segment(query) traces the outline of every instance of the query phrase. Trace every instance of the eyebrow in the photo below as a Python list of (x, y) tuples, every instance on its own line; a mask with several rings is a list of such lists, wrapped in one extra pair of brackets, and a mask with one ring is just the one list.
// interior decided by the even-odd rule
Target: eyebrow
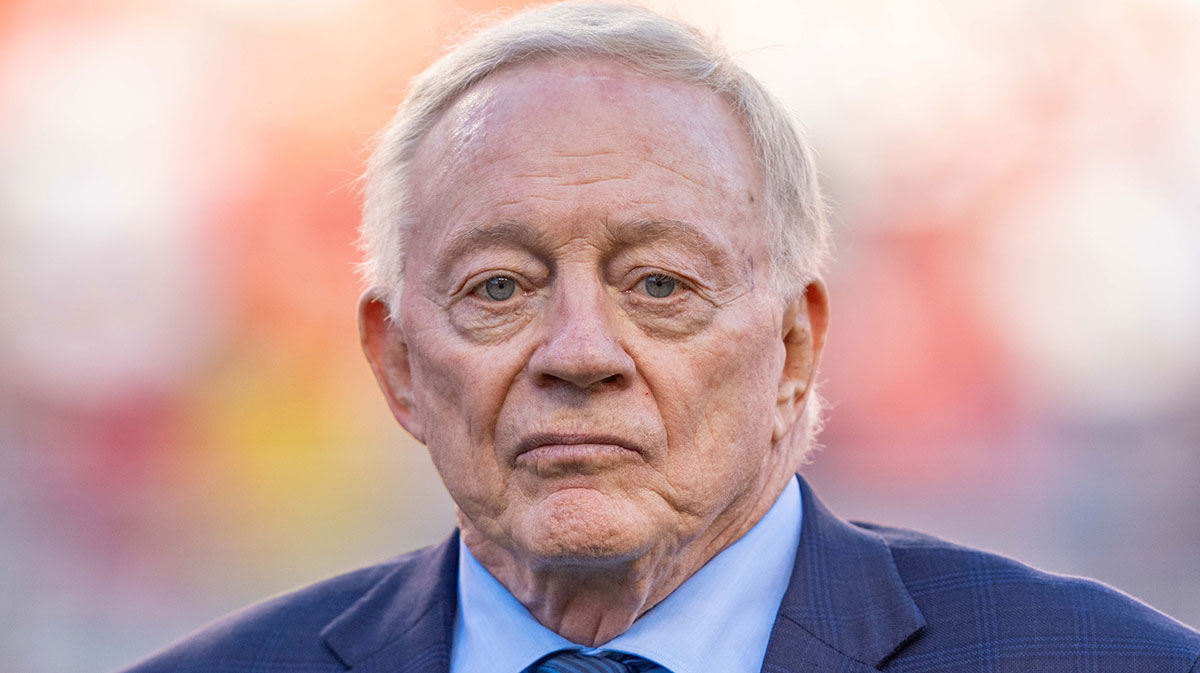
[(480, 248), (497, 247), (509, 247), (539, 250), (544, 249), (547, 244), (546, 237), (527, 223), (516, 220), (502, 220), (492, 223), (478, 224), (450, 235), (439, 258), (442, 264)]
[(699, 229), (683, 221), (675, 220), (637, 219), (618, 223), (606, 223), (607, 234), (620, 246), (632, 246), (652, 242), (674, 242), (699, 251), (714, 265), (719, 265), (729, 262), (730, 253), (714, 239)]
[[(674, 242), (699, 251), (713, 264), (720, 265), (729, 261), (730, 254), (716, 240), (690, 224), (680, 220), (643, 218), (619, 222), (603, 221), (604, 234), (619, 248), (635, 246), (655, 242)], [(455, 233), (450, 236), (439, 257), (442, 264), (480, 248), (497, 247), (521, 248), (537, 251), (546, 251), (550, 246), (546, 235), (527, 223), (517, 220), (506, 219), (491, 223), (479, 224)]]

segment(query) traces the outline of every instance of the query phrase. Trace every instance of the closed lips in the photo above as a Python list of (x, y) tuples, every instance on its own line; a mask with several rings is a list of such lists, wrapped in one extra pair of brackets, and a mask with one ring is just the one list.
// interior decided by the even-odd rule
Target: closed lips
[(519, 444), (516, 454), (518, 458), (524, 454), (543, 448), (579, 446), (579, 451), (566, 451), (583, 455), (590, 450), (610, 451), (613, 447), (624, 450), (641, 453), (641, 448), (626, 439), (612, 435), (594, 434), (563, 434), (541, 433), (524, 438)]

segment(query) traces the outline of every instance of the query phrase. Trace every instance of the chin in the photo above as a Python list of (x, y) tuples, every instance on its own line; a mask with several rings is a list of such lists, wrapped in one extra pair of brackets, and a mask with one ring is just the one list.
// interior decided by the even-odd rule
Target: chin
[(516, 529), (516, 541), (526, 552), (551, 564), (607, 564), (624, 562), (640, 557), (664, 538), (656, 529), (653, 516), (641, 504), (588, 488), (571, 488), (557, 491), (536, 503), (523, 513)]

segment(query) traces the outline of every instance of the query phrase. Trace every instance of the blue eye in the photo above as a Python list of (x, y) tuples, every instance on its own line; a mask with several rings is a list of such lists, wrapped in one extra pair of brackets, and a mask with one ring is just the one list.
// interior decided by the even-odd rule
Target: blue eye
[(675, 291), (677, 280), (664, 274), (652, 274), (645, 277), (643, 281), (643, 285), (646, 292), (649, 296), (657, 298), (664, 298), (669, 296)]
[(496, 301), (503, 301), (512, 297), (516, 290), (517, 285), (514, 279), (502, 276), (490, 278), (484, 283), (484, 289), (488, 297)]

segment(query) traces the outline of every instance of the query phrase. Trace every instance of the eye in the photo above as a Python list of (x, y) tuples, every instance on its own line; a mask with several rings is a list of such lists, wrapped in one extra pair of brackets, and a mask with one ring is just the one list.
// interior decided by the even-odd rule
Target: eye
[(669, 296), (675, 291), (677, 284), (677, 280), (670, 276), (660, 273), (655, 273), (645, 276), (641, 283), (647, 295), (656, 298), (664, 298)]
[(504, 301), (510, 298), (515, 294), (517, 287), (517, 283), (513, 278), (505, 276), (495, 276), (486, 280), (480, 287), (487, 298), (496, 301)]

